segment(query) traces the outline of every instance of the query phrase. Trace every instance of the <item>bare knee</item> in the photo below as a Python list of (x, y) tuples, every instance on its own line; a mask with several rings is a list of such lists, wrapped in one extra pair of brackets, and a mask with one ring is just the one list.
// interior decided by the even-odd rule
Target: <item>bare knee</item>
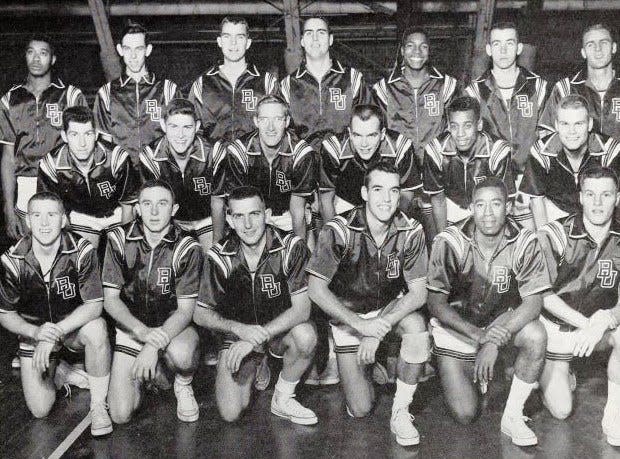
[(373, 400), (347, 400), (347, 405), (348, 413), (356, 418), (362, 418), (368, 416), (373, 408), (374, 402)]
[(462, 406), (458, 408), (451, 407), (452, 416), (456, 422), (462, 425), (468, 425), (475, 421), (478, 415), (478, 411), (476, 407), (462, 407)]
[(109, 343), (106, 321), (100, 317), (85, 324), (80, 330), (79, 335), (82, 342), (97, 347), (104, 345), (108, 345)]
[(47, 417), (51, 411), (54, 403), (55, 399), (52, 398), (51, 400), (45, 402), (33, 403), (28, 404), (28, 407), (33, 416), (38, 419)]
[(295, 326), (291, 331), (293, 342), (299, 356), (308, 358), (313, 355), (317, 342), (317, 335), (312, 325), (306, 323)]
[(194, 369), (197, 362), (198, 337), (197, 333), (189, 333), (179, 339), (174, 338), (167, 349), (166, 356), (170, 363), (178, 370), (184, 371)]
[(522, 344), (523, 347), (534, 350), (546, 350), (547, 338), (546, 330), (540, 321), (534, 320), (527, 324), (519, 331), (517, 335)]
[(125, 403), (110, 403), (109, 409), (109, 413), (111, 418), (114, 423), (119, 424), (124, 424), (128, 423), (131, 419), (134, 411), (133, 407), (129, 404)]
[(412, 333), (426, 331), (426, 322), (424, 318), (421, 314), (417, 312), (413, 312), (402, 319), (398, 324), (398, 330), (402, 333)]
[(547, 402), (546, 406), (552, 416), (557, 419), (563, 420), (569, 417), (572, 411), (572, 404), (567, 404), (557, 405), (559, 404), (552, 405)]

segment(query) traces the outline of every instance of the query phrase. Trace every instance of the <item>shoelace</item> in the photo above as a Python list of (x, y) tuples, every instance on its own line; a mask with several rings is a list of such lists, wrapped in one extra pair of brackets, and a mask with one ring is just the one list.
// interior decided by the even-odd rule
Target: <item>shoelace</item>
[(69, 383), (64, 383), (62, 387), (65, 391), (64, 399), (65, 398), (69, 398), (70, 402), (72, 399), (72, 390)]

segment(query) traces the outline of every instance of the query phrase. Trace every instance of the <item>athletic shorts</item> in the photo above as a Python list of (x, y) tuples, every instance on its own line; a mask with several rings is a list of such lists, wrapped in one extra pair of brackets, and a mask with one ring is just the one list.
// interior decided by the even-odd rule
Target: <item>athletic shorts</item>
[[(516, 198), (512, 207), (512, 215), (515, 220), (520, 223), (532, 220), (533, 222), (533, 215), (530, 208), (530, 196), (521, 192), (517, 192)], [(516, 180), (516, 189), (518, 190), (521, 182), (523, 178), (523, 174), (518, 174)]]
[(472, 362), (475, 361), (479, 346), (465, 341), (461, 335), (454, 331), (443, 327), (439, 320), (433, 317), (430, 321), (431, 332), (433, 339), (433, 346), (432, 353), (438, 356), (444, 356), (454, 358), (459, 360)]
[[(348, 325), (330, 321), (331, 328), (334, 342), (334, 351), (338, 354), (357, 353), (358, 348), (362, 337), (358, 332)], [(379, 309), (365, 314), (358, 314), (359, 317), (363, 319), (371, 319), (379, 316), (383, 309)]]
[(464, 209), (459, 206), (450, 199), (446, 198), (447, 219), (450, 225), (451, 224), (457, 223), (471, 216), (471, 213), (469, 209)]
[[(283, 231), (292, 232), (293, 228), (292, 223), (292, 218), (289, 210), (278, 216), (272, 215), (267, 221), (267, 223), (272, 225)], [(305, 216), (306, 226), (308, 230), (311, 229), (311, 224), (312, 216), (311, 211), (309, 206), (306, 206), (305, 212)]]
[(546, 359), (556, 361), (571, 361), (573, 357), (573, 351), (575, 343), (575, 336), (578, 330), (561, 330), (562, 326), (553, 322), (542, 315), (541, 315), (539, 319), (545, 328), (547, 335), (547, 346)]
[(114, 352), (119, 352), (130, 356), (136, 358), (142, 350), (143, 344), (137, 341), (129, 334), (118, 328), (116, 328), (116, 340), (114, 350)]
[[(32, 358), (34, 353), (37, 342), (31, 339), (20, 336), (18, 338), (19, 342), (18, 355), (19, 357), (28, 358)], [(55, 360), (59, 360), (59, 351), (64, 348), (71, 352), (78, 354), (82, 352), (81, 350), (75, 349), (64, 343), (57, 343), (54, 347), (50, 356), (50, 359)], [(74, 339), (77, 335), (77, 331), (76, 331), (68, 335), (67, 339)]]
[(71, 224), (71, 228), (75, 231), (83, 233), (101, 234), (104, 231), (121, 224), (122, 218), (122, 211), (121, 207), (117, 207), (114, 211), (112, 215), (105, 217), (97, 217), (85, 214), (75, 211), (71, 211), (69, 215), (69, 220)]
[(544, 200), (547, 216), (549, 222), (558, 220), (569, 215), (568, 213), (562, 210), (554, 204), (550, 199), (544, 198)]
[(195, 233), (197, 237), (210, 234), (212, 239), (213, 226), (212, 223), (212, 217), (208, 217), (201, 220), (188, 221), (180, 220), (175, 219), (176, 224), (183, 230), (191, 233)]
[(32, 196), (36, 193), (37, 189), (37, 177), (33, 177), (17, 176), (16, 184), (17, 188), (17, 198), (15, 206), (16, 213), (21, 217), (25, 217), (27, 212), (27, 208), (28, 202)]

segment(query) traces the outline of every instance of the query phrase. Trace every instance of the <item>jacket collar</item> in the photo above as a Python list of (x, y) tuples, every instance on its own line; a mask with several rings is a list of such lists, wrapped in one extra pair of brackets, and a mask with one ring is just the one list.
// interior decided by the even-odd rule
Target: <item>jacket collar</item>
[[(564, 155), (561, 142), (557, 133), (554, 133), (541, 140), (542, 146), (540, 149), (540, 154), (552, 157), (556, 157), (561, 154)], [(601, 156), (605, 154), (605, 141), (598, 133), (590, 133), (588, 137), (586, 153), (592, 156)]]
[[(254, 64), (246, 63), (246, 68), (243, 73), (244, 74), (246, 73), (253, 77), (259, 77), (260, 73)], [(223, 65), (223, 61), (218, 63), (207, 70), (206, 75), (209, 76), (220, 75), (220, 66)]]
[[(353, 231), (366, 233), (367, 235), (372, 236), (368, 227), (365, 206), (358, 206), (351, 210), (347, 219), (347, 227)], [(401, 210), (397, 210), (390, 223), (385, 241), (386, 241), (394, 235), (399, 232), (411, 230), (415, 228), (414, 220), (408, 218)]]
[[(149, 85), (153, 85), (155, 81), (155, 74), (153, 73), (148, 73), (144, 75), (143, 75), (138, 82), (138, 84), (144, 83)], [(132, 79), (130, 76), (126, 75), (121, 75), (120, 79), (119, 80), (121, 87), (123, 87), (127, 85)]]
[[(521, 228), (518, 223), (511, 218), (513, 217), (506, 216), (506, 223), (504, 227), (504, 237), (497, 248), (495, 253), (498, 253), (502, 250), (509, 244), (515, 241), (520, 234)], [(462, 233), (466, 240), (471, 244), (477, 246), (474, 236), (476, 228), (473, 216), (468, 218), (462, 223), (459, 226)]]
[[(59, 78), (54, 79), (56, 80), (52, 79), (49, 87), (46, 90), (50, 87), (53, 87), (59, 89), (63, 89), (66, 87), (62, 80)], [(26, 79), (28, 78), (24, 79), (22, 83), (15, 86), (11, 89), (13, 90), (21, 87), (27, 90), (28, 80)]]
[[(568, 217), (569, 223), (568, 233), (568, 237), (574, 239), (578, 239), (590, 237), (585, 227), (583, 220), (583, 216), (581, 212)], [(609, 232), (610, 235), (620, 236), (620, 224), (616, 218), (612, 218), (612, 220)]]
[[(390, 84), (404, 79), (404, 66), (399, 66), (394, 68), (388, 79), (388, 84)], [(431, 66), (428, 69), (428, 79), (443, 79), (444, 75), (439, 72), (435, 67)]]
[[(489, 135), (485, 131), (480, 131), (476, 141), (472, 148), (474, 152), (474, 158), (486, 158), (490, 156), (491, 149), (493, 142)], [(447, 135), (442, 146), (442, 154), (449, 156), (456, 156), (458, 151), (456, 144), (451, 135)]]
[[(333, 72), (333, 73), (344, 74), (345, 70), (344, 68), (338, 60), (332, 59), (332, 65), (328, 73)], [(295, 77), (299, 79), (305, 75), (308, 71), (307, 69), (305, 59), (300, 65), (296, 72)]]
[[(143, 225), (141, 218), (137, 218), (131, 222), (130, 226), (127, 232), (126, 240), (131, 241), (142, 240), (146, 241), (145, 236)], [(174, 243), (178, 238), (180, 234), (180, 230), (171, 222), (169, 230), (162, 240), (170, 243)]]
[[(283, 237), (278, 230), (271, 225), (267, 224), (266, 227), (266, 242), (264, 252), (271, 254), (284, 249)], [(239, 253), (241, 246), (241, 241), (238, 235), (232, 230), (228, 237), (226, 237), (222, 244), (220, 252), (222, 255), (229, 256), (234, 256)]]
[[(263, 155), (262, 149), (260, 142), (259, 133), (257, 129), (249, 135), (245, 145), (246, 153), (251, 156), (258, 156)], [(280, 148), (277, 155), (285, 156), (289, 156), (293, 155), (293, 143), (290, 130), (286, 130), (283, 138), (280, 144)]]
[[(32, 235), (27, 235), (18, 241), (9, 251), (9, 255), (14, 258), (23, 259), (31, 266), (37, 266), (39, 263), (32, 250)], [(63, 229), (60, 236), (60, 246), (55, 258), (56, 260), (61, 255), (74, 253), (78, 251), (76, 237), (67, 230)]]
[[(171, 159), (170, 146), (165, 136), (156, 144), (153, 156), (154, 161), (167, 161)], [(189, 157), (194, 159), (203, 163), (207, 161), (207, 154), (205, 150), (206, 148), (203, 141), (200, 137), (196, 136), (191, 146), (191, 152)]]
[[(65, 143), (61, 145), (55, 164), (57, 170), (73, 170), (73, 160), (69, 151), (68, 143)], [(107, 159), (107, 153), (105, 147), (100, 142), (96, 142), (94, 149), (94, 159), (90, 169), (93, 169), (105, 163)]]
[[(538, 75), (521, 66), (517, 66), (519, 72), (516, 79), (514, 87), (513, 94), (515, 94), (530, 80), (534, 80), (540, 77)], [(475, 81), (478, 83), (484, 83), (493, 91), (496, 87), (496, 81), (494, 76), (492, 72), (492, 68), (488, 68), (485, 72), (480, 78)]]

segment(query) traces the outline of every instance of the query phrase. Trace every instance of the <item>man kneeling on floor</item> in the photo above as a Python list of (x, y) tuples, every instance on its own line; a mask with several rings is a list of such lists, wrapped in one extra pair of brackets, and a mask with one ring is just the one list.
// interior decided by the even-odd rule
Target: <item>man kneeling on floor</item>
[(579, 175), (579, 198), (582, 208), (580, 212), (543, 226), (539, 232), (539, 239), (548, 263), (550, 274), (553, 281), (553, 293), (545, 297), (541, 321), (547, 330), (548, 340), (546, 361), (540, 382), (544, 403), (555, 418), (564, 419), (570, 415), (573, 405), (573, 392), (576, 382), (575, 377), (570, 371), (570, 362), (573, 356), (588, 357), (595, 351), (611, 350), (607, 366), (608, 396), (602, 419), (602, 427), (609, 444), (620, 447), (620, 327), (620, 307), (618, 299), (620, 260), (617, 255), (620, 242), (620, 225), (614, 217), (614, 212), (620, 200), (618, 178), (611, 168), (593, 166)]
[(166, 371), (174, 373), (174, 391), (177, 401), (177, 417), (183, 422), (193, 422), (199, 418), (199, 408), (194, 396), (191, 384), (198, 361), (198, 334), (191, 324), (198, 292), (203, 258), (200, 246), (194, 238), (181, 232), (170, 220), (178, 209), (173, 191), (168, 183), (151, 179), (143, 184), (138, 194), (138, 219), (109, 231), (102, 279), (104, 288), (105, 309), (116, 322), (116, 339), (109, 393), (110, 412), (113, 422), (127, 423), (140, 404), (142, 383), (165, 381)]
[(294, 423), (308, 425), (318, 423), (315, 413), (295, 400), (295, 388), (312, 361), (317, 338), (314, 326), (308, 321), (311, 307), (307, 291), (307, 276), (305, 270), (310, 253), (303, 239), (293, 234), (282, 231), (266, 223), (271, 211), (265, 208), (265, 202), (258, 189), (251, 186), (243, 186), (232, 190), (228, 197), (228, 210), (227, 221), (232, 229), (231, 233), (210, 249), (205, 264), (194, 321), (199, 325), (224, 334), (223, 346), (219, 356), (215, 386), (216, 401), (221, 417), (230, 422), (237, 420), (250, 403), (252, 387), (266, 352), (283, 359), (283, 368), (276, 384), (271, 404), (271, 412)]
[(109, 434), (113, 429), (105, 402), (110, 376), (110, 348), (105, 321), (101, 318), (103, 295), (96, 252), (90, 242), (64, 229), (67, 220), (64, 206), (60, 198), (53, 193), (43, 192), (34, 195), (28, 202), (26, 221), (30, 234), (22, 238), (1, 257), (2, 274), (0, 278), (0, 325), (20, 337), (19, 354), (21, 365), (21, 379), (26, 404), (33, 415), (38, 418), (47, 416), (55, 402), (56, 390), (53, 380), (56, 367), (57, 353), (63, 346), (70, 350), (84, 350), (86, 367), (91, 394), (91, 433), (95, 436)]
[(451, 226), (437, 236), (429, 261), (428, 284), (428, 305), (432, 316), (431, 325), (443, 391), (451, 414), (459, 423), (468, 424), (477, 416), (480, 408), (479, 382), (480, 393), (485, 394), (487, 385), (494, 378), (494, 368), (500, 348), (511, 344), (517, 348), (515, 372), (501, 422), (501, 431), (512, 438), (512, 442), (521, 446), (536, 445), (537, 437), (524, 421), (523, 406), (540, 377), (545, 357), (546, 333), (538, 318), (543, 302), (541, 294), (550, 289), (549, 277), (540, 246), (534, 233), (519, 226), (508, 214), (510, 207), (505, 184), (498, 178), (490, 177), (474, 185), (471, 207), (472, 216), (456, 226)]
[(319, 237), (319, 242), (308, 265), (310, 298), (332, 318), (332, 328), (338, 365), (349, 415), (353, 417), (365, 417), (371, 411), (375, 398), (370, 372), (380, 342), (392, 328), (403, 338), (397, 368), (396, 392), (393, 403), (390, 427), (400, 445), (414, 445), (419, 443), (419, 436), (408, 409), (430, 352), (429, 338), (424, 318), (417, 310), (424, 305), (426, 298), (427, 251), (422, 226), (398, 209), (401, 190), (400, 174), (393, 164), (381, 161), (368, 169), (361, 192), (365, 204), (335, 217), (324, 226)]

